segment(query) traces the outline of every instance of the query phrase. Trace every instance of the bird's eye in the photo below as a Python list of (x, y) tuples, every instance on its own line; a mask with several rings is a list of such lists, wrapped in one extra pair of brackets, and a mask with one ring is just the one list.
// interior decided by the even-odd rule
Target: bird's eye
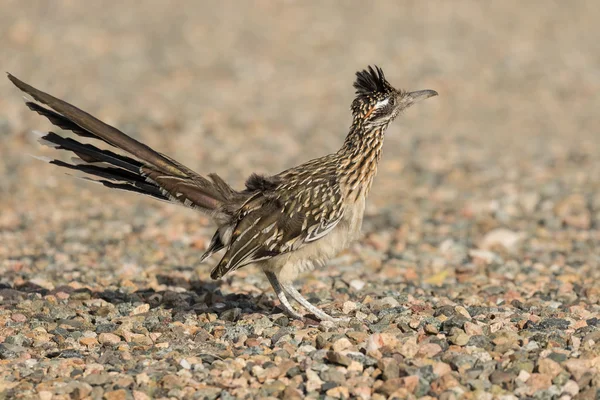
[(396, 101), (394, 97), (391, 97), (389, 100), (389, 105), (394, 106)]

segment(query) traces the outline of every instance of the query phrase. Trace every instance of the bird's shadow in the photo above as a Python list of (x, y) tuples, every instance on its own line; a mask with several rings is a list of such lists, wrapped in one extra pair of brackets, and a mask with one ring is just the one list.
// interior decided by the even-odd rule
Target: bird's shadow
[(232, 309), (236, 309), (234, 314), (238, 317), (245, 314), (257, 314), (269, 315), (278, 312), (274, 300), (264, 293), (255, 296), (237, 293), (223, 294), (220, 289), (222, 281), (213, 281), (187, 280), (165, 275), (158, 275), (157, 279), (159, 283), (178, 289), (157, 291), (151, 288), (143, 288), (131, 292), (124, 290), (109, 290), (95, 291), (88, 288), (80, 288), (76, 289), (67, 285), (59, 286), (50, 290), (29, 281), (13, 287), (7, 284), (0, 284), (0, 306), (14, 306), (25, 300), (36, 298), (38, 294), (42, 296), (55, 295), (61, 292), (68, 294), (70, 301), (101, 299), (114, 305), (125, 304), (144, 303), (150, 305), (151, 309), (160, 307), (171, 311), (173, 315), (194, 313), (198, 314), (209, 313), (215, 313), (220, 318), (226, 314), (230, 314)]

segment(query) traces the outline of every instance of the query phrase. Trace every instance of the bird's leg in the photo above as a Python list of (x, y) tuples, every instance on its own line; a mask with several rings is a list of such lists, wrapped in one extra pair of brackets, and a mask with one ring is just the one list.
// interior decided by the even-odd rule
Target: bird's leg
[(319, 320), (337, 322), (342, 320), (332, 317), (311, 303), (305, 298), (303, 297), (301, 293), (296, 290), (290, 282), (286, 282), (281, 285), (284, 291), (304, 308), (308, 311), (315, 315)]
[(297, 319), (303, 319), (302, 315), (295, 311), (292, 306), (291, 306), (277, 277), (276, 274), (270, 271), (264, 271), (278, 298), (285, 313), (291, 317)]

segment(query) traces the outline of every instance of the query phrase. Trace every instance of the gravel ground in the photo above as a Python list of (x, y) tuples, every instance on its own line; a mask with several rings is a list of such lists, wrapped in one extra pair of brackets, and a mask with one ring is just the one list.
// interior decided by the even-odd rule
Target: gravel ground
[(20, 93), (2, 78), (0, 86), (0, 398), (81, 399), (283, 398), (600, 399), (600, 139), (600, 57), (597, 1), (379, 2), (371, 9), (363, 2), (178, 2), (146, 1), (138, 9), (122, 2), (39, 2), (1, 0), (0, 24), (2, 69), (76, 104), (199, 171), (219, 173), (239, 186), (250, 172), (273, 172), (338, 149), (350, 123), (353, 73), (371, 63), (382, 65), (391, 83), (409, 89), (436, 89), (441, 95), (412, 108), (388, 130), (386, 149), (367, 209), (363, 239), (320, 270), (305, 275), (296, 284), (304, 295), (332, 314), (351, 316), (351, 322), (338, 324), (288, 320), (282, 313), (265, 277), (249, 266), (220, 281), (210, 281), (209, 272), (215, 261), (197, 262), (213, 231), (208, 219), (191, 211), (72, 179), (56, 167), (44, 165), (26, 154), (53, 155), (28, 136), (31, 129), (48, 129), (49, 123), (24, 109)]

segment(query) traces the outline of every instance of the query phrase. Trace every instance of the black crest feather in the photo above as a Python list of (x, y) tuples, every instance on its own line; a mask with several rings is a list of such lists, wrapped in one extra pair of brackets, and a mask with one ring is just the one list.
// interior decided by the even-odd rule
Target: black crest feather
[(389, 84), (386, 81), (383, 71), (380, 67), (376, 66), (373, 67), (369, 66), (368, 69), (356, 73), (357, 78), (353, 85), (356, 90), (356, 95), (368, 95), (379, 92), (385, 92)]

